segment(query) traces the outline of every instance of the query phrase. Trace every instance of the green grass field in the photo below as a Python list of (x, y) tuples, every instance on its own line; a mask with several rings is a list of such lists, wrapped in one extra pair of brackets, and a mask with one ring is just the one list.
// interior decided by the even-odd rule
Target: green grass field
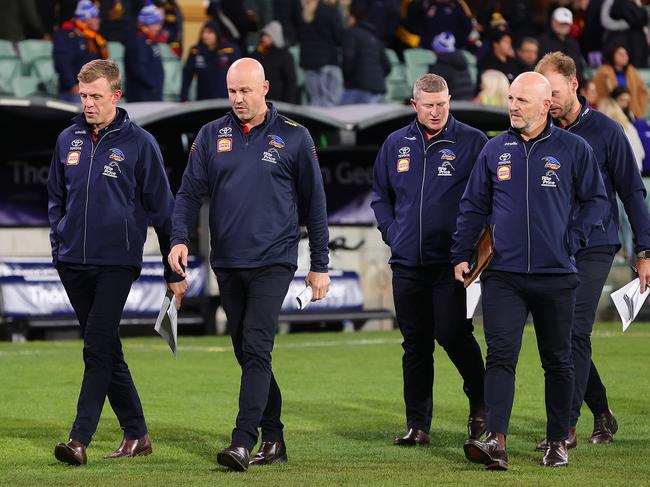
[[(531, 327), (527, 327), (518, 369), (516, 396), (508, 444), (511, 468), (508, 472), (485, 472), (481, 466), (467, 463), (462, 452), (468, 403), (462, 393), (460, 378), (441, 348), (436, 353), (435, 406), (431, 446), (404, 450), (391, 445), (394, 435), (404, 432), (400, 336), (398, 332), (325, 333), (278, 336), (274, 355), (274, 371), (283, 391), (285, 434), (289, 457), (288, 464), (253, 468), (242, 474), (226, 472), (214, 462), (217, 450), (227, 445), (237, 409), (239, 370), (226, 337), (181, 337), (178, 360), (174, 360), (162, 340), (155, 338), (124, 339), (125, 355), (138, 385), (154, 446), (153, 456), (109, 461), (101, 457), (118, 446), (122, 434), (107, 402), (99, 428), (88, 451), (89, 465), (76, 468), (57, 463), (52, 453), (56, 442), (66, 439), (74, 413), (82, 371), (81, 341), (38, 342), (21, 344), (0, 343), (0, 485), (137, 485), (141, 486), (210, 485), (498, 485), (631, 486), (650, 485), (650, 386), (647, 369), (650, 364), (650, 326), (636, 323), (623, 335), (618, 324), (598, 324), (593, 339), (595, 360), (608, 387), (610, 402), (621, 426), (614, 443), (605, 447), (587, 444), (593, 417), (585, 407), (578, 429), (579, 447), (571, 452), (569, 468), (550, 469), (539, 466), (541, 454), (533, 451), (535, 442), (544, 437), (545, 425), (542, 372)], [(476, 331), (485, 352), (481, 328)]]

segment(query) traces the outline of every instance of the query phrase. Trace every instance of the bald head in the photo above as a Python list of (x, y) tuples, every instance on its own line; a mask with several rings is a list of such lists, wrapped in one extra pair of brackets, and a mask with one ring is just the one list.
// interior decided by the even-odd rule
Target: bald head
[(551, 103), (551, 98), (552, 92), (550, 84), (546, 78), (539, 73), (533, 72), (525, 72), (518, 76), (510, 85), (508, 98), (509, 102), (509, 112), (512, 126), (520, 131), (524, 137), (530, 136), (534, 137), (543, 131), (547, 120), (547, 116)]
[(235, 114), (241, 121), (252, 125), (256, 125), (262, 122), (267, 109), (265, 97), (269, 89), (269, 84), (265, 77), (264, 69), (258, 61), (251, 58), (241, 58), (231, 65), (227, 73), (227, 85), (229, 100)]

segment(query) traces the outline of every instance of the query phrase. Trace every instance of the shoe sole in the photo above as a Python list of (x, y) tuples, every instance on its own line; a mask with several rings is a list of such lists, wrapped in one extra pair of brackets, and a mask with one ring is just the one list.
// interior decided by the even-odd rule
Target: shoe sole
[(568, 462), (564, 463), (554, 464), (545, 464), (542, 462), (541, 464), (546, 467), (553, 468), (566, 467), (568, 466)]
[(54, 451), (55, 457), (58, 461), (74, 466), (80, 466), (83, 464), (64, 446), (57, 446)]
[(285, 455), (284, 457), (277, 458), (272, 461), (264, 461), (256, 462), (254, 459), (249, 462), (249, 466), (257, 466), (270, 465), (278, 463), (285, 463), (289, 460), (288, 459)]
[(217, 455), (217, 463), (230, 469), (236, 471), (242, 472), (247, 470), (248, 466), (241, 463), (234, 457), (226, 453), (219, 452)]

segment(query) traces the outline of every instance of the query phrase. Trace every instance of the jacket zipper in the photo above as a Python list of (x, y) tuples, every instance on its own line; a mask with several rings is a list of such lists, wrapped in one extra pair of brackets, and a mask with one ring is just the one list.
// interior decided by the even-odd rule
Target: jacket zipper
[(530, 227), (530, 219), (529, 196), (529, 156), (533, 149), (535, 145), (539, 142), (544, 140), (551, 136), (549, 134), (544, 137), (533, 142), (529, 152), (525, 143), (523, 144), (525, 153), (526, 163), (526, 209), (527, 217), (526, 221), (527, 225), (527, 272), (530, 273), (531, 271), (531, 250)]
[(426, 144), (426, 139), (419, 126), (417, 126), (418, 132), (420, 133), (423, 146), (424, 166), (422, 178), (420, 199), (419, 212), (419, 246), (420, 264), (423, 265), (422, 240), (422, 217), (423, 201), (425, 180), (426, 176), (427, 164), (427, 150), (438, 143), (442, 142), (455, 143), (454, 141), (448, 140), (443, 139), (435, 141), (427, 147)]
[(91, 155), (89, 168), (87, 182), (87, 186), (84, 216), (84, 232), (83, 255), (83, 264), (86, 264), (87, 227), (88, 206), (89, 196), (89, 189), (91, 176), (94, 157), (97, 148), (103, 139), (109, 134), (121, 130), (118, 128), (105, 133), (99, 140), (96, 145), (92, 140), (92, 134), (91, 137)]
[(126, 244), (126, 251), (129, 252), (130, 250), (130, 245), (128, 227), (128, 220), (129, 219), (125, 218), (125, 226)]

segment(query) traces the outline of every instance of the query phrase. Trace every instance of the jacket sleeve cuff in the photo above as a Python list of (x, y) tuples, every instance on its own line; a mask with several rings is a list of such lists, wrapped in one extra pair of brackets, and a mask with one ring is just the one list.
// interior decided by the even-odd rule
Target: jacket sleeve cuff
[(170, 283), (180, 282), (184, 280), (185, 278), (177, 274), (171, 270), (165, 270), (164, 273), (165, 282)]

